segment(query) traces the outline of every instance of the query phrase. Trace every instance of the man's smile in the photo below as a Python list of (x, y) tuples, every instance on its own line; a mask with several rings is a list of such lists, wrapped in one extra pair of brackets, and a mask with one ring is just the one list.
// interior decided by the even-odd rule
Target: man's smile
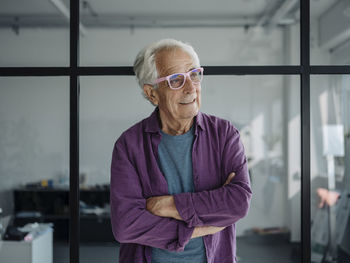
[(195, 103), (196, 99), (195, 97), (194, 99), (188, 102), (180, 102), (181, 105), (189, 105)]

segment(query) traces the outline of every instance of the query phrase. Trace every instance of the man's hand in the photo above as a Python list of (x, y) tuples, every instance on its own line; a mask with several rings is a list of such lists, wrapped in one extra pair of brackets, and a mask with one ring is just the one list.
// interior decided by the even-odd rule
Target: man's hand
[(329, 191), (326, 189), (322, 188), (318, 188), (317, 191), (317, 193), (320, 198), (319, 208), (321, 208), (326, 204), (329, 206), (333, 206), (337, 201), (340, 195), (339, 193), (333, 191)]
[(183, 220), (179, 214), (176, 207), (173, 196), (169, 195), (165, 195), (167, 196), (161, 196), (151, 197), (147, 199), (146, 204), (146, 209), (151, 213), (157, 216), (173, 218), (179, 220)]
[[(146, 202), (146, 209), (153, 214), (157, 216), (164, 217), (168, 217), (183, 221), (176, 208), (173, 196), (169, 195), (165, 196), (160, 196), (148, 198)], [(192, 234), (191, 238), (194, 238), (214, 234), (221, 231), (226, 227), (204, 226), (196, 226)], [(233, 176), (229, 179), (232, 180)], [(226, 182), (229, 183), (229, 181)]]
[(214, 234), (223, 230), (225, 227), (206, 226), (196, 226), (194, 230), (192, 235), (191, 238), (195, 238), (204, 236)]
[(235, 175), (234, 171), (233, 173), (232, 171), (228, 176), (224, 184), (223, 185), (223, 186), (227, 185), (231, 182)]

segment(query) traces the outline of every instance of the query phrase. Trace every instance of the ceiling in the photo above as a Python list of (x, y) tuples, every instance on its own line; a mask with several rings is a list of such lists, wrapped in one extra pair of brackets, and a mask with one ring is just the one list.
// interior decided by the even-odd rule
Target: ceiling
[[(180, 0), (175, 1), (169, 0), (80, 0), (81, 22), (85, 27), (128, 27), (132, 26), (141, 27), (168, 27), (213, 26), (241, 26), (262, 25), (260, 26), (289, 24), (296, 23), (299, 19), (299, 0), (194, 0), (190, 1)], [(68, 26), (68, 17), (63, 15), (64, 11), (60, 10), (53, 2), (65, 5), (67, 13), (69, 13), (69, 0), (0, 0), (0, 27), (11, 27), (15, 25), (22, 27), (57, 27)], [(338, 0), (311, 0), (311, 16), (316, 18)]]

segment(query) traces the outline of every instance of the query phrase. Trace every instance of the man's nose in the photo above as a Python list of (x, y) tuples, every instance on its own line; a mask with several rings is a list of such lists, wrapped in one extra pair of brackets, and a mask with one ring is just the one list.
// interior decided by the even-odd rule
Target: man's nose
[(196, 91), (196, 87), (192, 81), (187, 76), (186, 79), (184, 86), (184, 92), (187, 93), (192, 93)]

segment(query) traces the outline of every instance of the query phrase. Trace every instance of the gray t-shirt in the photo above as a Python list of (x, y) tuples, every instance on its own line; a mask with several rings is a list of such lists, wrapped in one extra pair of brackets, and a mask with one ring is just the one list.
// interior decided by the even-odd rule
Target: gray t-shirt
[[(158, 148), (159, 166), (167, 181), (168, 185), (169, 194), (173, 195), (184, 192), (194, 192), (193, 176), (192, 171), (192, 149), (194, 138), (194, 126), (193, 126), (186, 134), (174, 136), (161, 132), (162, 138)], [(202, 237), (190, 239), (183, 252), (174, 252), (156, 248), (152, 248), (152, 263), (206, 263), (206, 252)]]

